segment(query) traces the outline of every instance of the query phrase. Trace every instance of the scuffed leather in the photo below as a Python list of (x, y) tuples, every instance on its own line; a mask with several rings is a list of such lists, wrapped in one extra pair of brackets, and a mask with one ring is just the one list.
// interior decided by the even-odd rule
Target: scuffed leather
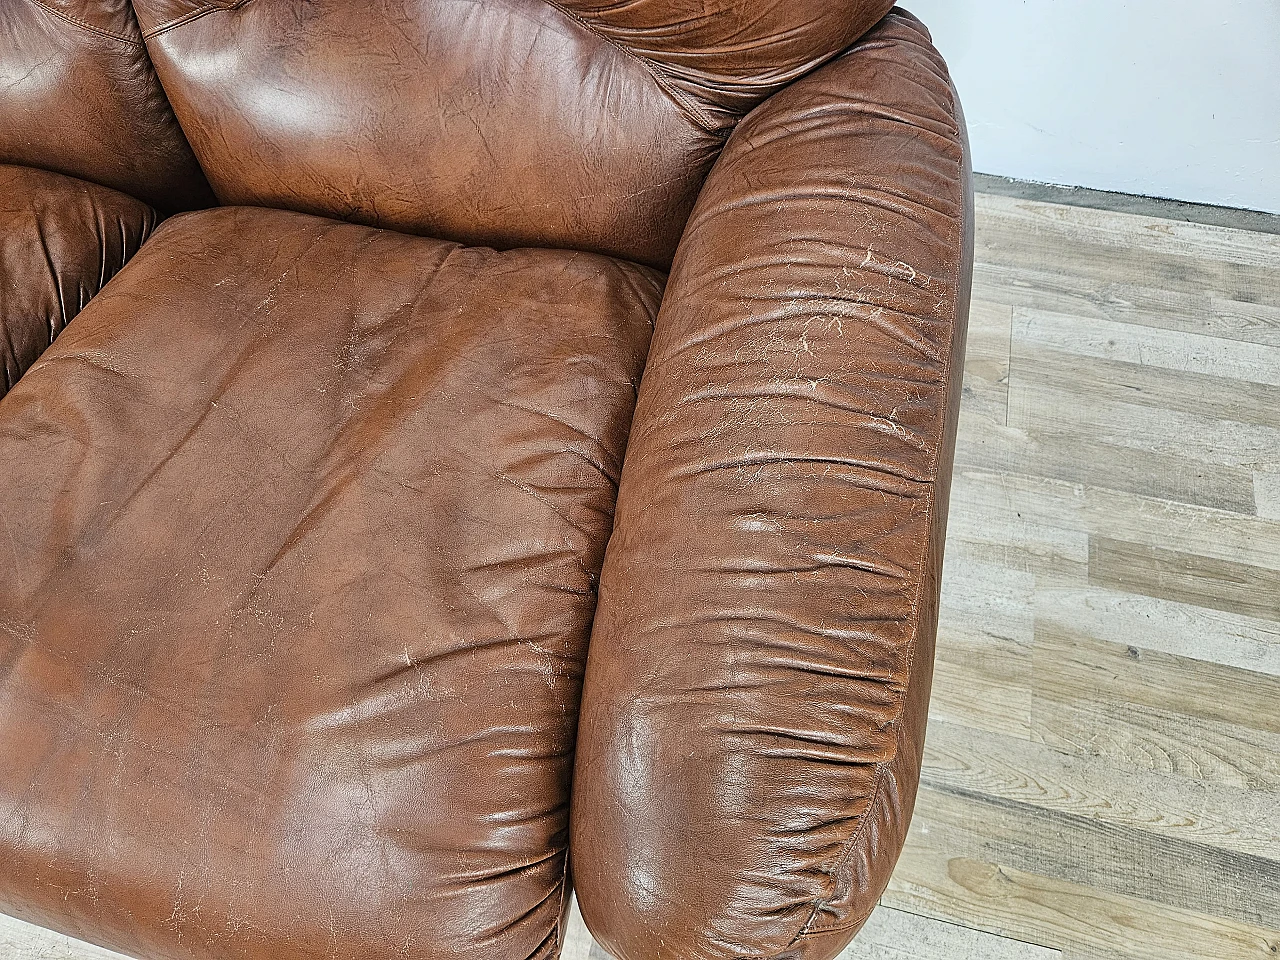
[(596, 938), (619, 960), (829, 960), (842, 950), (875, 905), (894, 865), (913, 807), (923, 745), (971, 269), (971, 190), (962, 117), (944, 65), (917, 20), (895, 12), (842, 57), (777, 95), (740, 125), (702, 193), (681, 246), (660, 313), (632, 430), (591, 644), (578, 747), (571, 849), (580, 905)]
[(373, 4), (334, 0), (135, 0), (150, 50), (175, 109), (222, 203), (284, 207), (473, 244), (577, 248), (667, 267), (705, 175), (723, 145), (723, 133), (752, 106), (810, 66), (835, 54), (889, 8), (888, 3), (859, 0), (781, 4), (752, 0), (717, 0), (691, 20), (688, 3), (660, 2), (609, 4), (529, 0), (395, 0)]
[(2, 0), (0, 14), (0, 162), (42, 168), (108, 186), (141, 199), (163, 213), (211, 205), (214, 197), (170, 108), (147, 55), (141, 32), (127, 0)]
[(477, 250), (279, 211), (220, 209), (169, 219), (0, 405), (0, 910), (151, 960), (391, 960), (552, 960), (565, 907), (571, 755), (587, 640), (634, 398), (662, 288), (658, 274), (581, 252)]
[(50, 172), (0, 164), (0, 399), (6, 393), (102, 286), (125, 264), (155, 228), (156, 214), (150, 207), (119, 192)]

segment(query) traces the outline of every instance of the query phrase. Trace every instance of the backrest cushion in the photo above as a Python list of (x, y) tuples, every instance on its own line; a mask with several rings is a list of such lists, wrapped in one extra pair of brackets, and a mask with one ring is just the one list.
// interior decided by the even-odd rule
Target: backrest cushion
[(891, 9), (892, 4), (870, 0), (620, 0), (562, 0), (564, 6), (592, 24), (603, 36), (649, 63), (657, 76), (676, 96), (684, 95), (716, 128), (730, 127), (748, 111), (787, 83), (809, 72), (856, 41)]
[(140, 30), (128, 0), (2, 0), (0, 10), (0, 162), (40, 168), (94, 182), (130, 194), (165, 213), (211, 205), (214, 197), (175, 119), (148, 58)]
[(889, 10), (886, 0), (634, 0), (630, 2), (506, 0), (134, 0), (152, 58), (190, 141), (222, 202), (290, 208), (474, 244), (567, 247), (599, 251), (659, 266), (667, 266), (700, 186), (735, 119), (797, 74), (839, 51)]

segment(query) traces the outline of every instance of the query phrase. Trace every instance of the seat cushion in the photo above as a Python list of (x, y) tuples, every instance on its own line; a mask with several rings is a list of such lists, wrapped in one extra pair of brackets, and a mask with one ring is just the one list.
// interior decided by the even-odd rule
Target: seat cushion
[(565, 902), (569, 780), (587, 636), (632, 408), (662, 287), (660, 274), (595, 255), (530, 250), (494, 253), (286, 212), (225, 208), (170, 219), (0, 404), (0, 653), (0, 910), (151, 960), (170, 958), (456, 958), (527, 960), (555, 955)]
[(42, 170), (0, 164), (0, 399), (80, 310), (138, 249), (155, 227), (156, 213), (142, 202), (105, 187)]

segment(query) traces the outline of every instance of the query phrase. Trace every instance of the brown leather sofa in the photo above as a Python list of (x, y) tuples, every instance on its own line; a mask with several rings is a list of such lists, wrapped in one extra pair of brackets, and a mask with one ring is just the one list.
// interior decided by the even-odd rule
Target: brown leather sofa
[(0, 0), (0, 824), (0, 911), (149, 960), (523, 960), (558, 956), (571, 883), (595, 937), (622, 960), (827, 960), (852, 939), (887, 883), (913, 809), (926, 717), (971, 265), (971, 191), (962, 116), (944, 65), (918, 20), (872, 0)]

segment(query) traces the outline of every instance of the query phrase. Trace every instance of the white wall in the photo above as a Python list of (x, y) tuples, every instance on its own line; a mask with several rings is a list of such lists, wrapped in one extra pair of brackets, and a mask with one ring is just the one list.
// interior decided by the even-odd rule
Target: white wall
[(1280, 213), (1280, 0), (902, 0), (904, 6), (925, 21), (951, 67), (969, 122), (976, 171), (1038, 181), (1157, 196)]

